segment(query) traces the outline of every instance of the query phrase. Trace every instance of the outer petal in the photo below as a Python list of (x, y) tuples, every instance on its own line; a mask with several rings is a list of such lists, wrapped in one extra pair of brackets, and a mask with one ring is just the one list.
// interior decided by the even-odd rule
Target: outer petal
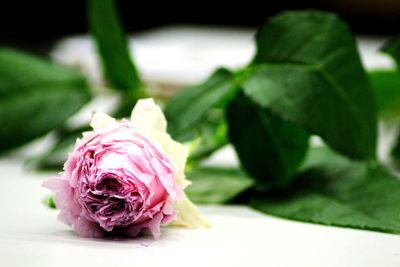
[(74, 222), (73, 227), (80, 237), (89, 237), (100, 238), (104, 236), (106, 232), (102, 229), (100, 227), (97, 223), (88, 221), (88, 220), (82, 217), (80, 217)]
[(190, 227), (194, 228), (203, 227), (208, 227), (209, 225), (200, 214), (197, 208), (189, 199), (184, 192), (183, 189), (192, 183), (185, 178), (184, 171), (188, 154), (188, 148), (180, 143), (174, 141), (166, 131), (167, 122), (161, 109), (154, 103), (153, 99), (145, 99), (143, 100), (139, 100), (132, 111), (131, 121), (135, 127), (149, 135), (158, 143), (160, 144), (174, 165), (176, 183), (182, 191), (182, 196), (181, 200), (175, 202), (174, 206), (177, 212), (177, 216), (171, 223), (171, 225)]
[(147, 131), (157, 131), (166, 132), (167, 123), (163, 113), (160, 107), (153, 102), (155, 101), (151, 98), (143, 99), (138, 101), (132, 111), (131, 116), (131, 121), (136, 128)]
[(182, 200), (177, 202), (175, 202), (175, 210), (177, 211), (177, 215), (175, 219), (170, 223), (170, 225), (177, 226), (182, 226), (192, 228), (201, 228), (210, 227), (209, 223), (202, 217), (198, 209), (189, 199), (186, 195), (187, 194), (183, 193), (184, 195)]
[(137, 128), (151, 137), (158, 143), (159, 143), (171, 159), (174, 164), (177, 185), (183, 189), (191, 184), (189, 181), (185, 179), (184, 170), (188, 153), (188, 148), (180, 143), (174, 141), (166, 131), (167, 123), (163, 113), (159, 106), (155, 104), (152, 98), (140, 100), (136, 103), (131, 115), (131, 121), (135, 128)]
[(152, 138), (157, 141), (172, 160), (174, 166), (176, 178), (176, 183), (182, 190), (192, 183), (186, 179), (184, 173), (185, 166), (186, 164), (186, 160), (188, 156), (188, 148), (180, 143), (174, 141), (167, 133), (163, 132), (155, 132), (151, 133)]
[(94, 130), (95, 131), (103, 129), (105, 129), (116, 123), (116, 120), (113, 118), (104, 113), (98, 112), (96, 112), (93, 116), (90, 125)]

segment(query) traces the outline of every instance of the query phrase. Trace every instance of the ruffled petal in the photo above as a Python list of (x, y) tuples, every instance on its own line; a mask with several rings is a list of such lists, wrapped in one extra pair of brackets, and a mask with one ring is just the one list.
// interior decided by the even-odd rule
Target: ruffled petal
[(155, 240), (159, 239), (161, 232), (160, 228), (161, 222), (163, 218), (163, 215), (160, 211), (148, 224), (148, 228), (150, 231), (152, 235)]
[(79, 236), (83, 237), (100, 238), (104, 236), (105, 232), (97, 223), (89, 221), (83, 217), (79, 217), (78, 220), (75, 221), (73, 225), (74, 230), (78, 233)]

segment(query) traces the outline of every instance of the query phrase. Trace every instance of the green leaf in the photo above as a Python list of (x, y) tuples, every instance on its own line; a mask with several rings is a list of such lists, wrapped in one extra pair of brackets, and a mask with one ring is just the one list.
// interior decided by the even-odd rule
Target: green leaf
[(375, 107), (372, 91), (365, 72), (361, 64), (353, 36), (347, 26), (334, 15), (322, 12), (312, 11), (306, 12), (286, 12), (273, 18), (262, 27), (256, 35), (257, 53), (253, 63), (255, 65), (253, 72), (243, 84), (245, 94), (255, 102), (264, 107), (269, 108), (284, 118), (304, 127), (312, 133), (320, 136), (335, 150), (352, 158), (361, 159), (375, 159), (377, 129)]
[(168, 103), (165, 110), (165, 114), (168, 122), (168, 131), (173, 137), (179, 141), (187, 141), (193, 138), (193, 132), (199, 125), (206, 116), (208, 111), (213, 108), (223, 108), (229, 100), (233, 98), (240, 88), (234, 83), (232, 75), (227, 69), (219, 69), (213, 73), (209, 79), (199, 85), (186, 88), (181, 91), (172, 99)]
[(231, 200), (239, 194), (252, 186), (253, 184), (252, 180), (246, 176), (246, 174), (238, 169), (231, 168), (211, 167), (199, 167), (192, 170), (187, 174), (187, 177), (193, 184), (186, 188), (185, 190), (190, 199), (196, 203), (215, 204), (220, 204), (225, 203)]
[(57, 141), (55, 145), (50, 148), (50, 150), (45, 153), (38, 158), (32, 159), (34, 161), (33, 163), (37, 169), (47, 170), (50, 169), (54, 169), (61, 170), (63, 165), (67, 161), (68, 153), (71, 152), (74, 147), (75, 141), (76, 143), (76, 138), (68, 137)]
[(61, 126), (67, 119), (81, 108), (90, 98), (88, 87), (85, 79), (80, 73), (52, 64), (34, 56), (13, 50), (4, 48), (0, 48), (0, 125), (0, 150), (12, 148), (27, 142), (35, 138), (43, 135), (53, 129)]
[(227, 111), (230, 141), (234, 146), (242, 165), (247, 172), (257, 180), (257, 185), (265, 187), (272, 186), (287, 186), (291, 181), (294, 174), (305, 156), (308, 146), (308, 142), (309, 134), (302, 128), (282, 119), (278, 116), (267, 110), (259, 107), (249, 99), (242, 95), (238, 95), (236, 99), (229, 104)]
[(400, 116), (400, 74), (395, 70), (373, 70), (368, 73), (371, 84), (373, 89), (376, 102), (377, 109), (379, 117), (386, 119), (395, 118)]
[(89, 131), (92, 129), (88, 126), (87, 126), (72, 130), (56, 131), (56, 136), (57, 140), (48, 150), (41, 155), (28, 159), (27, 164), (32, 166), (37, 169), (46, 170), (61, 170), (64, 163), (66, 162), (68, 155), (73, 149), (77, 139), (82, 137), (82, 132)]
[(225, 118), (224, 111), (220, 109), (212, 109), (207, 112), (206, 117), (200, 125), (196, 128), (198, 137), (191, 143), (190, 147), (190, 151), (188, 159), (188, 164), (198, 164), (202, 160), (206, 158), (212, 154), (219, 149), (228, 144), (227, 133), (227, 124)]
[(400, 67), (400, 35), (398, 36), (396, 36), (390, 39), (385, 43), (381, 49), (381, 51), (382, 51), (392, 56), (396, 63), (399, 69)]
[(0, 93), (1, 99), (11, 94), (20, 92), (34, 90), (33, 88), (37, 86), (46, 85), (61, 84), (73, 86), (86, 86), (86, 81), (83, 75), (76, 71), (53, 63), (27, 53), (13, 49), (4, 47), (0, 47)]
[(44, 199), (43, 200), (43, 204), (49, 208), (52, 209), (57, 209), (54, 198), (54, 196), (49, 196)]
[(332, 150), (327, 147), (323, 146), (316, 146), (318, 147), (313, 146), (308, 152), (306, 157), (304, 161), (300, 167), (299, 166), (298, 173), (304, 172), (309, 169), (316, 168), (323, 166), (331, 166), (332, 169), (337, 166), (340, 167), (352, 164), (352, 161), (338, 154)]
[(390, 154), (392, 157), (392, 161), (391, 163), (396, 170), (399, 171), (400, 169), (400, 139), (398, 136), (397, 139), (395, 143), (390, 152)]
[(141, 97), (143, 93), (142, 85), (136, 68), (131, 58), (125, 34), (122, 28), (113, 0), (88, 0), (89, 22), (91, 32), (96, 42), (97, 48), (101, 58), (104, 75), (109, 83), (116, 89), (126, 91), (130, 91), (137, 99)]
[[(374, 70), (369, 72), (369, 76), (374, 92), (377, 105), (378, 113), (379, 117), (387, 120), (394, 119), (398, 119), (400, 116), (400, 73), (396, 70)], [(399, 169), (400, 148), (400, 140), (398, 136), (396, 141), (393, 147), (390, 152), (393, 157), (392, 163), (395, 168)]]
[[(253, 198), (250, 203), (252, 207), (268, 214), (294, 220), (321, 224), (397, 233), (400, 231), (400, 181), (389, 173), (382, 167), (378, 165), (370, 166), (364, 163), (355, 163), (334, 154), (321, 156), (325, 152), (317, 149), (317, 155), (312, 155), (314, 159), (308, 162), (308, 168), (297, 178), (291, 188), (284, 191), (267, 192)], [(311, 155), (316, 151), (312, 150)]]

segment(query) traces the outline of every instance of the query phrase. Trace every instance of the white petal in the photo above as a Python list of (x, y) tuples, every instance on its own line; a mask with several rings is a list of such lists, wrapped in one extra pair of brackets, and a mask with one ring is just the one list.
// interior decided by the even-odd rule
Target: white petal
[(174, 141), (166, 131), (167, 123), (163, 113), (160, 107), (154, 103), (153, 99), (144, 99), (138, 101), (133, 110), (131, 116), (131, 121), (134, 127), (142, 131), (159, 144), (167, 154), (174, 168), (176, 183), (182, 189), (183, 195), (181, 200), (174, 203), (174, 207), (177, 212), (177, 216), (171, 225), (181, 226), (194, 228), (205, 227), (209, 226), (208, 222), (203, 219), (197, 208), (189, 199), (183, 191), (186, 186), (190, 185), (190, 181), (186, 180), (184, 173), (185, 166), (188, 153), (188, 148), (180, 143)]
[(90, 125), (95, 131), (107, 128), (114, 124), (116, 121), (115, 119), (111, 117), (104, 113), (98, 112), (96, 112), (93, 116)]
[(131, 120), (134, 126), (140, 129), (151, 131), (151, 130), (165, 132), (166, 130), (167, 123), (163, 113), (160, 107), (153, 102), (155, 101), (151, 98), (146, 99), (142, 99), (137, 102), (132, 112), (131, 116)]
[(198, 209), (189, 199), (184, 192), (184, 196), (182, 200), (175, 203), (174, 205), (176, 212), (177, 210), (177, 215), (175, 219), (170, 223), (170, 225), (175, 226), (181, 226), (191, 228), (205, 228), (210, 227), (210, 225), (201, 215)]
[(184, 173), (186, 162), (188, 155), (188, 148), (185, 146), (173, 140), (170, 135), (165, 132), (151, 132), (152, 138), (158, 142), (171, 160), (174, 167), (176, 180), (177, 183), (182, 190), (192, 183), (186, 179)]

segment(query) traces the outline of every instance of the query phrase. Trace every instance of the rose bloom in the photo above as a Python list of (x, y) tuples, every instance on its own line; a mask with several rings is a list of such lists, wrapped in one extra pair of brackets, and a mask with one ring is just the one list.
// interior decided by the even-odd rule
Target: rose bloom
[(64, 166), (65, 171), (43, 183), (45, 187), (54, 191), (56, 207), (60, 209), (59, 219), (68, 225), (72, 226), (80, 236), (91, 237), (101, 237), (108, 233), (116, 233), (136, 237), (143, 229), (148, 229), (156, 240), (160, 235), (160, 225), (171, 222), (176, 225), (191, 227), (200, 227), (208, 225), (200, 215), (197, 209), (186, 196), (183, 190), (190, 183), (185, 179), (184, 170), (187, 154), (187, 148), (172, 140), (166, 132), (166, 121), (160, 108), (150, 99), (139, 100), (132, 112), (131, 119), (118, 121), (102, 113), (94, 114), (91, 124), (93, 131), (83, 133), (83, 138), (77, 140), (74, 150), (70, 154)]

